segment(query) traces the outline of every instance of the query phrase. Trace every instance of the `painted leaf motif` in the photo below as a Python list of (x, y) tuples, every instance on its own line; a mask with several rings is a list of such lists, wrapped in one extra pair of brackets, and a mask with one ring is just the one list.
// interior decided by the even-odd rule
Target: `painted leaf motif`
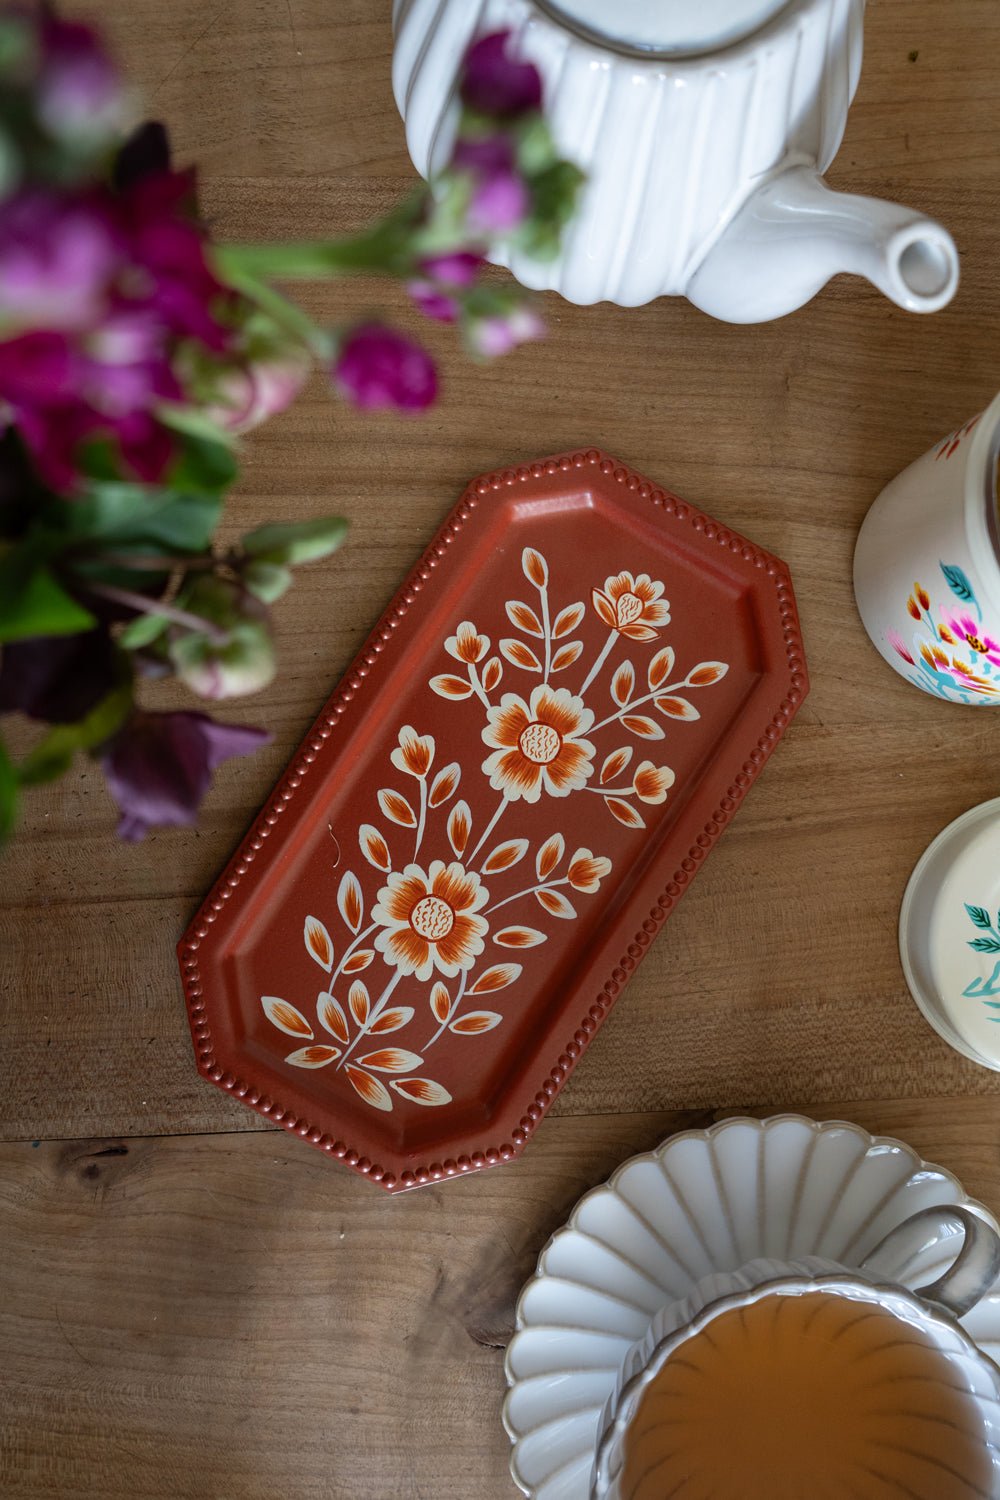
[(361, 981), (355, 981), (350, 988), (348, 998), (348, 1005), (355, 1020), (362, 1027), (367, 1021), (370, 1009), (370, 996), (366, 985)]
[(482, 868), (483, 874), (490, 874), (509, 869), (519, 862), (525, 855), (529, 847), (529, 841), (525, 838), (521, 838), (502, 843), (493, 850), (484, 862)]
[(661, 726), (646, 716), (642, 715), (626, 715), (621, 721), (624, 727), (640, 737), (657, 740), (665, 738), (665, 733)]
[(452, 1102), (452, 1095), (440, 1084), (427, 1078), (411, 1078), (405, 1080), (391, 1081), (391, 1087), (398, 1093), (415, 1103), (426, 1106), (442, 1106)]
[(312, 1039), (314, 1034), (310, 1024), (297, 1008), (277, 997), (261, 996), (261, 1005), (268, 1020), (280, 1030), (291, 1036)]
[(452, 763), (440, 770), (435, 778), (429, 794), (429, 804), (431, 808), (435, 809), (450, 799), (458, 787), (461, 776), (461, 770), (458, 763)]
[(451, 1023), (449, 1030), (456, 1034), (479, 1034), (493, 1029), (502, 1022), (503, 1016), (499, 1013), (488, 1011), (471, 1012)]
[(668, 717), (688, 722), (700, 719), (700, 711), (686, 699), (675, 696), (668, 696), (655, 699), (655, 706), (662, 713)]
[(384, 1011), (372, 1025), (370, 1029), (370, 1035), (390, 1033), (405, 1027), (412, 1020), (414, 1013), (414, 1008), (404, 1006), (394, 1008)]
[(363, 824), (359, 830), (359, 842), (362, 853), (367, 861), (379, 870), (388, 873), (391, 868), (391, 857), (385, 840), (379, 831), (371, 824)]
[(494, 942), (501, 946), (515, 948), (527, 948), (539, 945), (546, 940), (546, 935), (538, 930), (525, 926), (517, 926), (504, 929), (494, 935)]
[(500, 684), (503, 674), (503, 665), (499, 657), (493, 656), (486, 664), (483, 670), (482, 677), (483, 688), (489, 693)]
[(631, 662), (625, 661), (617, 669), (613, 676), (611, 684), (611, 695), (615, 702), (621, 707), (625, 706), (632, 698), (635, 684), (635, 673)]
[(645, 828), (646, 824), (640, 813), (630, 803), (618, 798), (605, 798), (606, 805), (619, 822), (630, 828)]
[(472, 695), (473, 689), (471, 682), (452, 674), (447, 673), (435, 676), (430, 681), (431, 688), (438, 695), (451, 700), (461, 700), (466, 699)]
[(970, 918), (977, 927), (987, 929), (992, 926), (990, 914), (984, 908), (975, 906), (965, 903), (965, 908)]
[(524, 573), (533, 584), (540, 590), (544, 589), (547, 585), (549, 576), (546, 560), (539, 552), (527, 546), (522, 552), (522, 565)]
[(398, 825), (406, 827), (416, 827), (417, 820), (413, 809), (407, 799), (400, 794), (390, 789), (381, 789), (378, 793), (378, 801), (383, 814)]
[(667, 646), (662, 649), (654, 656), (649, 665), (648, 672), (648, 684), (650, 689), (654, 691), (662, 686), (671, 672), (675, 662), (675, 653), (672, 647)]
[(469, 995), (492, 993), (503, 989), (514, 983), (520, 976), (522, 972), (522, 966), (518, 964), (501, 964), (486, 970), (469, 989)]
[(509, 618), (515, 627), (534, 637), (542, 638), (544, 634), (542, 624), (534, 610), (524, 603), (516, 600), (506, 602), (506, 611)]
[(312, 1069), (324, 1067), (341, 1056), (341, 1048), (326, 1045), (312, 1045), (293, 1052), (287, 1055), (283, 1061), (299, 1068)]
[(339, 887), (337, 901), (339, 910), (344, 921), (353, 933), (357, 934), (360, 929), (363, 912), (363, 897), (361, 887), (357, 877), (349, 870), (343, 876)]
[(500, 649), (504, 657), (512, 664), (524, 670), (541, 672), (542, 668), (541, 662), (535, 653), (527, 644), (512, 638), (506, 638), (500, 641)]
[(333, 944), (325, 925), (312, 915), (306, 917), (304, 927), (304, 939), (307, 950), (317, 963), (329, 973), (333, 967), (334, 953)]
[(558, 866), (562, 860), (565, 850), (565, 842), (563, 837), (559, 832), (549, 838), (541, 847), (536, 858), (536, 870), (539, 880), (545, 880)]
[(969, 942), (968, 946), (979, 952), (988, 953), (1000, 952), (1000, 943), (992, 938), (978, 938)]
[(344, 962), (342, 972), (347, 975), (363, 971), (373, 962), (375, 955), (374, 949), (358, 949)]
[(472, 826), (471, 813), (467, 803), (463, 800), (456, 803), (449, 816), (447, 826), (448, 837), (455, 854), (461, 859), (468, 844)]
[(949, 589), (962, 601), (968, 603), (976, 603), (976, 597), (970, 581), (960, 566), (941, 563), (941, 570)]
[(552, 889), (543, 889), (535, 892), (536, 898), (541, 906), (552, 915), (559, 918), (568, 919), (575, 918), (577, 914), (575, 909), (568, 899), (560, 892)]
[(436, 1020), (443, 1023), (447, 1018), (451, 1008), (450, 996), (446, 987), (442, 983), (438, 982), (433, 985), (430, 996), (430, 1008)]
[(340, 1041), (346, 1044), (349, 1039), (349, 1029), (347, 1020), (342, 1007), (335, 997), (325, 991), (319, 995), (317, 1002), (317, 1011), (320, 1022), (326, 1030)]
[(580, 601), (565, 608), (557, 615), (552, 632), (554, 639), (561, 639), (575, 630), (582, 620), (585, 613), (585, 605)]
[(383, 1083), (354, 1065), (347, 1064), (344, 1070), (354, 1089), (365, 1102), (374, 1107), (386, 1111), (391, 1111), (393, 1107), (391, 1096)]
[(606, 785), (620, 775), (630, 763), (634, 752), (631, 747), (625, 746), (611, 753), (604, 762), (601, 768), (599, 779), (601, 785)]
[(617, 623), (614, 605), (604, 592), (595, 588), (592, 592), (592, 603), (596, 612), (605, 625), (612, 629), (617, 629)]
[(410, 1051), (398, 1048), (388, 1048), (367, 1054), (359, 1059), (360, 1066), (381, 1072), (396, 1073), (410, 1072), (414, 1068), (420, 1066), (423, 1060), (420, 1056)]
[(561, 671), (573, 665), (579, 658), (583, 651), (583, 643), (578, 641), (568, 643), (557, 650), (552, 658), (551, 669), (553, 673)]
[(709, 661), (698, 664), (688, 675), (686, 680), (688, 685), (694, 687), (703, 687), (716, 683), (726, 676), (729, 670), (728, 664), (716, 661)]

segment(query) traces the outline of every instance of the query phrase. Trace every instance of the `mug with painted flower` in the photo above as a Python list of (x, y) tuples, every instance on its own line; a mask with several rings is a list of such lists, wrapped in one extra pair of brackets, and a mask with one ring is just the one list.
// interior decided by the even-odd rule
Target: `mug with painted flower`
[(1000, 706), (1000, 509), (998, 505), (997, 471), (1000, 448), (1000, 400), (999, 396), (986, 410), (950, 435), (888, 484), (870, 510), (859, 533), (854, 560), (854, 589), (862, 623), (877, 649), (895, 670), (925, 692), (948, 701), (971, 705)]

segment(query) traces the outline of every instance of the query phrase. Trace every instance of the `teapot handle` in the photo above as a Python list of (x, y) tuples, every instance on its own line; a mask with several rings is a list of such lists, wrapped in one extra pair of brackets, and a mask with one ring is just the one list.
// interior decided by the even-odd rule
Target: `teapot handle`
[(962, 1242), (953, 1264), (935, 1281), (914, 1289), (914, 1294), (944, 1307), (956, 1317), (964, 1316), (992, 1289), (1000, 1274), (1000, 1237), (989, 1224), (966, 1208), (956, 1205), (946, 1204), (921, 1210), (892, 1229), (864, 1260), (862, 1270), (879, 1270), (873, 1263), (884, 1256), (898, 1268), (890, 1273), (897, 1280), (901, 1270), (921, 1253), (958, 1233), (962, 1234)]

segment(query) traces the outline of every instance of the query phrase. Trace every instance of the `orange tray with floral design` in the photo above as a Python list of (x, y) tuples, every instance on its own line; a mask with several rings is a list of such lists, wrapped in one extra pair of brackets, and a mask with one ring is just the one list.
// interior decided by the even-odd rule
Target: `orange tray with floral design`
[(198, 1065), (207, 1079), (393, 1192), (509, 1160), (523, 1148), (800, 706), (808, 685), (791, 582), (784, 564), (604, 454), (590, 450), (475, 479), (395, 598), (304, 741), (285, 776), (178, 947)]

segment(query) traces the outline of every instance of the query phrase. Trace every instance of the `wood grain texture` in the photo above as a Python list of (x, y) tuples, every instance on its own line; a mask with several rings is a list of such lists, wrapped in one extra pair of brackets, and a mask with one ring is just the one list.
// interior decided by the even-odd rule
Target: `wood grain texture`
[[(903, 987), (894, 940), (897, 908), (909, 869), (928, 840), (955, 815), (998, 791), (1000, 717), (931, 701), (889, 672), (866, 641), (853, 607), (849, 564), (858, 523), (885, 481), (995, 394), (1000, 324), (996, 247), (1000, 193), (1000, 12), (993, 0), (871, 0), (861, 87), (831, 179), (839, 187), (898, 197), (943, 219), (962, 251), (963, 284), (951, 308), (925, 321), (905, 315), (858, 281), (839, 279), (799, 314), (757, 329), (718, 325), (679, 301), (632, 311), (549, 302), (550, 341), (484, 370), (468, 366), (448, 331), (422, 326), (443, 366), (444, 401), (422, 422), (356, 416), (331, 402), (318, 375), (295, 408), (249, 439), (231, 528), (340, 510), (352, 520), (349, 544), (332, 562), (306, 570), (277, 613), (282, 672), (275, 686), (231, 714), (272, 728), (275, 742), (257, 757), (223, 767), (197, 833), (164, 832), (133, 848), (112, 839), (113, 807), (88, 764), (28, 803), (20, 836), (0, 870), (0, 991), (4, 1007), (0, 1147), (0, 1489), (17, 1500), (196, 1500), (512, 1496), (498, 1411), (515, 1295), (544, 1241), (581, 1192), (628, 1154), (727, 1108), (799, 1109), (900, 1135), (1000, 1211), (1000, 1082), (949, 1051), (925, 1025)], [(603, 445), (789, 561), (796, 582), (814, 689), (807, 706), (519, 1164), (392, 1202), (197, 1079), (172, 957), (175, 939), (389, 597), (471, 475), (570, 447)], [(352, 227), (392, 204), (412, 177), (390, 88), (389, 0), (100, 0), (88, 9), (110, 28), (135, 84), (171, 124), (178, 160), (200, 162), (203, 202), (219, 237), (306, 235)], [(303, 291), (310, 308), (332, 322), (383, 304), (407, 328), (419, 326), (397, 291), (362, 281)]]

